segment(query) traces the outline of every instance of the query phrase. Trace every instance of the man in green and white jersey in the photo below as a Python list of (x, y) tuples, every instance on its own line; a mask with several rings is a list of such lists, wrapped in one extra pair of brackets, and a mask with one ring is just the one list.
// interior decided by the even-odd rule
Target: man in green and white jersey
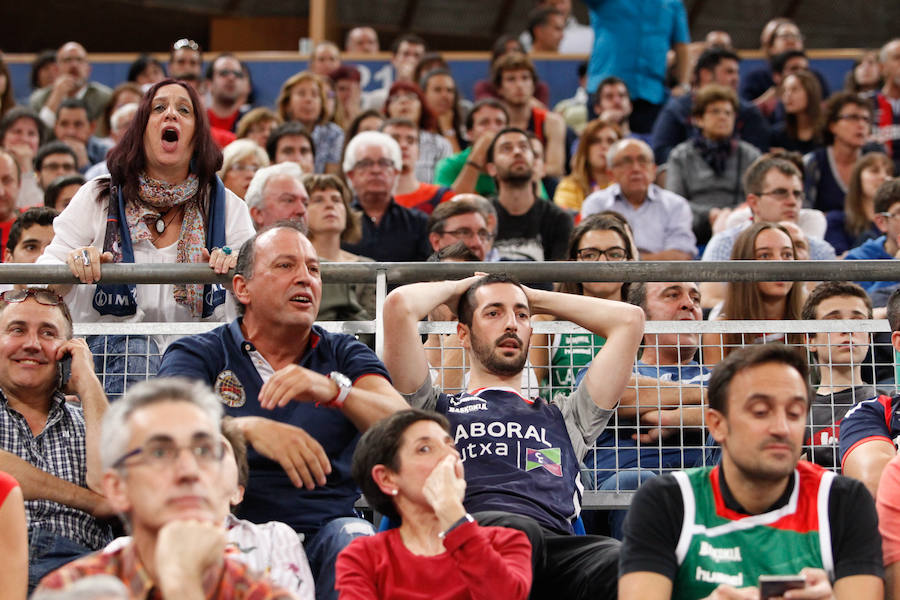
[(649, 600), (666, 598), (759, 599), (757, 584), (759, 575), (805, 575), (805, 589), (788, 592), (786, 598), (870, 599), (883, 597), (883, 572), (881, 546), (873, 500), (860, 482), (836, 475), (806, 461), (800, 461), (810, 397), (806, 359), (780, 343), (738, 349), (715, 368), (708, 389), (707, 427), (722, 449), (721, 463), (715, 467), (689, 470), (655, 478), (637, 492), (626, 520), (620, 566), (619, 598)]

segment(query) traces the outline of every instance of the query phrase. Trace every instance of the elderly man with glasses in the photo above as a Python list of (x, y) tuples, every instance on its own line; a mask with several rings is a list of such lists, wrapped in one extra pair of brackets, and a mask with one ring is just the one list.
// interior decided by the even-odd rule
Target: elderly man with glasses
[[(109, 528), (96, 519), (113, 515), (110, 505), (100, 493), (99, 432), (101, 419), (107, 407), (107, 400), (100, 382), (94, 373), (93, 357), (84, 339), (72, 339), (72, 322), (70, 312), (59, 296), (45, 289), (31, 288), (22, 290), (10, 290), (0, 294), (0, 470), (9, 473), (19, 482), (25, 497), (29, 539), (29, 586), (33, 587), (48, 572), (82, 555), (100, 548), (112, 538)], [(65, 392), (77, 394), (78, 403), (66, 402)]]
[(379, 261), (392, 262), (425, 261), (432, 252), (427, 233), (427, 216), (419, 210), (407, 208), (397, 203), (394, 198), (399, 175), (402, 169), (402, 154), (399, 144), (387, 134), (378, 132), (363, 132), (351, 139), (346, 148), (343, 167), (354, 194), (354, 208), (362, 211), (362, 239), (356, 244), (342, 244), (344, 250)]
[[(799, 169), (792, 161), (774, 154), (764, 154), (749, 166), (743, 177), (743, 187), (746, 193), (746, 201), (753, 219), (744, 221), (713, 235), (703, 252), (702, 261), (723, 261), (730, 260), (733, 246), (740, 233), (753, 222), (795, 223), (806, 235), (809, 246), (809, 258), (813, 260), (835, 260), (835, 249), (821, 237), (824, 232), (823, 222), (825, 218), (820, 211), (802, 208), (804, 197), (802, 177)], [(701, 286), (704, 309), (714, 306), (725, 297), (725, 284), (718, 282), (703, 282)]]
[(124, 516), (132, 537), (129, 543), (76, 560), (51, 574), (41, 582), (41, 589), (64, 589), (82, 578), (103, 574), (123, 580), (134, 598), (159, 597), (166, 599), (289, 599), (295, 596), (251, 572), (245, 564), (226, 556), (225, 518), (228, 504), (224, 499), (230, 492), (224, 482), (223, 458), (227, 449), (219, 428), (223, 408), (212, 390), (202, 383), (163, 378), (135, 385), (123, 399), (115, 403), (103, 418), (100, 457), (104, 468), (103, 490), (117, 513)]
[(581, 209), (582, 218), (608, 210), (617, 211), (625, 217), (634, 232), (634, 238), (642, 260), (692, 260), (697, 252), (696, 239), (692, 229), (693, 218), (689, 204), (684, 198), (653, 183), (656, 173), (652, 149), (643, 141), (631, 137), (615, 142), (607, 154), (607, 165), (616, 183), (605, 189), (595, 192), (586, 198)]

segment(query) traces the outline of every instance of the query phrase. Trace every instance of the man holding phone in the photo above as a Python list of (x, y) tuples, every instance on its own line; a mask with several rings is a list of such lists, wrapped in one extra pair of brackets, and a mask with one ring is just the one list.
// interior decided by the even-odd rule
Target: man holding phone
[[(0, 470), (9, 473), (19, 482), (26, 500), (29, 543), (29, 583), (31, 588), (48, 572), (84, 554), (102, 547), (112, 539), (110, 529), (96, 518), (112, 516), (113, 511), (103, 496), (95, 491), (100, 489), (99, 433), (101, 419), (108, 405), (102, 385), (94, 373), (93, 357), (84, 340), (72, 338), (72, 319), (68, 309), (58, 294), (42, 288), (8, 290), (0, 295)], [(80, 407), (67, 402), (64, 393), (77, 394)], [(68, 385), (62, 385), (61, 376), (70, 362)]]
[(718, 364), (709, 382), (706, 425), (723, 450), (720, 465), (667, 474), (649, 481), (637, 492), (626, 519), (620, 563), (619, 597), (623, 600), (669, 598), (750, 599), (780, 597), (795, 585), (803, 585), (785, 597), (813, 599), (883, 598), (882, 549), (872, 497), (861, 483), (800, 460), (810, 399), (806, 359), (781, 343), (743, 347)]

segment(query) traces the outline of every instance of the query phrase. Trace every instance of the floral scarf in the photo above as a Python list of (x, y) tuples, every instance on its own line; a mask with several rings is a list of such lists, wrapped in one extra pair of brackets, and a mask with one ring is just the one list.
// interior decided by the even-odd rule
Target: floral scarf
[[(177, 244), (177, 263), (202, 263), (202, 250), (205, 246), (205, 229), (198, 196), (199, 183), (196, 175), (191, 173), (185, 181), (174, 185), (154, 179), (143, 173), (139, 175), (138, 201), (126, 203), (125, 210), (125, 218), (134, 244), (142, 240), (152, 241), (157, 235), (155, 229), (151, 230), (163, 212), (184, 204), (184, 214), (179, 238)], [(203, 310), (203, 284), (176, 284), (173, 293), (176, 303), (187, 306), (194, 317), (199, 317)], [(121, 253), (115, 257), (116, 262), (121, 261)]]

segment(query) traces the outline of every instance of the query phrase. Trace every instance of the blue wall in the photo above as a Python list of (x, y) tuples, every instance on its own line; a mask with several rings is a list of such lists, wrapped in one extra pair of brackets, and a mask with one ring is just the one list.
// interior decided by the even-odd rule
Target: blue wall
[[(283, 80), (306, 68), (307, 61), (281, 61), (249, 60), (249, 64), (256, 93), (256, 105), (273, 105)], [(577, 66), (581, 60), (560, 60), (536, 61), (535, 65), (540, 78), (549, 85), (552, 104), (571, 96), (577, 87)], [(488, 60), (449, 60), (450, 67), (463, 95), (471, 99), (475, 82), (488, 76)], [(390, 85), (392, 73), (388, 62), (383, 60), (354, 62), (362, 70), (364, 89), (369, 90)], [(852, 67), (852, 59), (819, 59), (811, 61), (812, 67), (823, 74), (834, 92), (842, 87), (844, 75)], [(112, 87), (126, 79), (129, 62), (94, 62), (91, 78)], [(31, 65), (9, 63), (15, 94), (21, 99), (27, 97), (30, 89), (29, 78)], [(762, 65), (763, 61), (759, 59), (745, 59), (741, 65), (741, 73), (746, 74)]]

